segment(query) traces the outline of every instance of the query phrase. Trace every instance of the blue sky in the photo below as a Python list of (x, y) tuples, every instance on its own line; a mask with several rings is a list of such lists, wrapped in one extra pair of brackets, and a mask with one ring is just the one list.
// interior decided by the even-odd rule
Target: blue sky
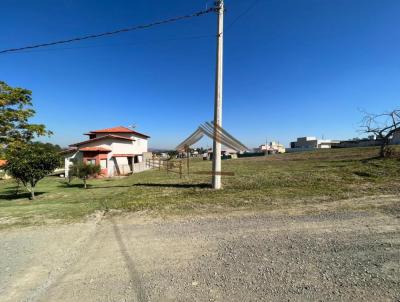
[[(264, 143), (265, 137), (287, 143), (299, 136), (313, 136), (337, 139), (345, 139), (360, 135), (357, 131), (362, 116), (360, 109), (377, 113), (397, 107), (400, 103), (400, 0), (259, 0), (252, 9), (230, 26), (254, 1), (226, 0), (224, 74), (223, 127), (247, 145), (252, 147)], [(215, 48), (216, 14), (208, 15), (150, 29), (82, 42), (18, 53), (0, 55), (0, 79), (11, 85), (31, 89), (37, 114), (33, 121), (46, 124), (55, 134), (48, 141), (64, 146), (83, 139), (82, 133), (89, 130), (136, 123), (138, 131), (151, 135), (150, 146), (154, 148), (172, 148), (197, 128), (200, 123), (211, 120), (213, 115), (215, 64)], [(202, 10), (214, 1), (197, 0), (111, 1), (44, 0), (30, 1), (1, 0), (2, 16), (0, 20), (0, 49), (11, 48), (116, 29)]]

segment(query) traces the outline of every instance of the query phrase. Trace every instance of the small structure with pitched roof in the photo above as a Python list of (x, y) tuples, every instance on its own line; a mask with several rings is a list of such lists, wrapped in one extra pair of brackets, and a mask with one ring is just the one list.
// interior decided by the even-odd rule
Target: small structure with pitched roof
[(102, 175), (110, 177), (118, 175), (125, 175), (133, 172), (135, 164), (143, 163), (145, 154), (148, 152), (148, 142), (149, 136), (122, 126), (110, 128), (90, 131), (84, 134), (89, 136), (89, 139), (77, 143), (71, 144), (69, 149), (62, 152), (65, 159), (65, 176), (68, 177), (68, 172), (71, 165), (76, 161), (82, 161), (88, 163), (97, 164), (101, 166), (101, 171)]

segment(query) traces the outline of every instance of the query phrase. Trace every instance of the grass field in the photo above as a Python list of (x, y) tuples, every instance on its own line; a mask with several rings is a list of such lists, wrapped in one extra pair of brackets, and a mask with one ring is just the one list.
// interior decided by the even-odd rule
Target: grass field
[[(214, 191), (209, 188), (210, 176), (198, 175), (186, 175), (180, 180), (179, 175), (163, 171), (153, 170), (118, 179), (97, 179), (89, 180), (89, 189), (83, 190), (81, 180), (74, 180), (69, 186), (63, 179), (51, 177), (42, 180), (37, 187), (37, 199), (33, 201), (27, 199), (28, 194), (23, 191), (16, 195), (16, 186), (14, 180), (0, 181), (0, 228), (12, 226), (39, 224), (60, 221), (64, 222), (75, 221), (98, 210), (116, 209), (133, 211), (144, 210), (159, 214), (177, 214), (200, 211), (210, 212), (231, 209), (247, 209), (268, 210), (299, 205), (311, 208), (319, 204), (340, 200), (376, 195), (395, 195), (400, 193), (400, 159), (377, 159), (378, 148), (355, 148), (349, 149), (325, 150), (250, 158), (223, 161), (223, 170), (234, 172), (235, 176), (223, 177), (224, 190)], [(212, 163), (199, 160), (191, 160), (191, 171), (210, 171)], [(364, 207), (371, 207), (370, 203)], [(352, 206), (347, 203), (346, 207)]]

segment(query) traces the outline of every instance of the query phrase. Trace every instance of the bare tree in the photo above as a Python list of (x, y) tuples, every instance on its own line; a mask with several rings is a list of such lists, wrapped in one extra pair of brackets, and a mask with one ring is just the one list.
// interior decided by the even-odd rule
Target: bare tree
[(390, 151), (389, 145), (394, 133), (397, 131), (400, 131), (400, 109), (396, 109), (392, 111), (380, 114), (372, 114), (364, 112), (365, 114), (362, 123), (362, 131), (366, 133), (375, 135), (380, 142), (380, 157), (384, 157), (388, 155)]

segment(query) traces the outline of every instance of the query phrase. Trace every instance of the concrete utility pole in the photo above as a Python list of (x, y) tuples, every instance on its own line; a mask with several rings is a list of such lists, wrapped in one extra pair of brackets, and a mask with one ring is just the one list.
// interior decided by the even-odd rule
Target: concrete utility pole
[(221, 145), (220, 130), (222, 126), (222, 103), (223, 69), (223, 26), (224, 8), (224, 4), (223, 0), (217, 0), (216, 3), (216, 10), (218, 17), (217, 40), (216, 70), (215, 91), (214, 119), (214, 127), (213, 150), (213, 168), (212, 183), (213, 189), (221, 189)]

